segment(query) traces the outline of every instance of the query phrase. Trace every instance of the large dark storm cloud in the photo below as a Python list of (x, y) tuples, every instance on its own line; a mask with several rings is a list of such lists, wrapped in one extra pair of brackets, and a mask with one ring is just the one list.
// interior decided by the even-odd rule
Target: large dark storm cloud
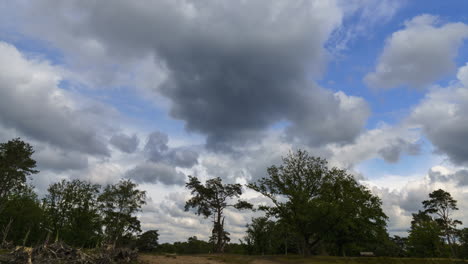
[(122, 61), (154, 55), (155, 62), (167, 71), (167, 78), (157, 91), (171, 100), (170, 115), (174, 118), (183, 120), (187, 129), (207, 135), (208, 146), (215, 148), (224, 148), (236, 143), (244, 143), (261, 135), (263, 131), (279, 122), (288, 123), (287, 134), (289, 139), (303, 141), (314, 146), (332, 142), (342, 143), (352, 141), (360, 132), (369, 114), (365, 101), (342, 94), (335, 94), (316, 85), (313, 80), (324, 71), (327, 53), (323, 47), (331, 32), (341, 23), (342, 12), (334, 1), (296, 1), (290, 2), (260, 1), (114, 1), (110, 4), (106, 1), (86, 1), (66, 2), (52, 0), (37, 2), (29, 9), (28, 16), (49, 9), (56, 10), (55, 14), (26, 26), (58, 46), (68, 50), (76, 43), (85, 43), (80, 50), (86, 57), (97, 50)]

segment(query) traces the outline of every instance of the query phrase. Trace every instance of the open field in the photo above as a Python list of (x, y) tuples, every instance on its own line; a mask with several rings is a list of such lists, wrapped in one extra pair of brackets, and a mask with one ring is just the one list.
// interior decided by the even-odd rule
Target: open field
[(210, 256), (206, 255), (170, 257), (144, 254), (140, 256), (140, 260), (144, 263), (149, 264), (438, 264), (461, 263), (468, 263), (468, 261), (460, 260), (429, 258), (425, 259), (421, 258), (397, 258), (375, 257), (327, 257), (317, 256), (305, 258), (296, 256), (291, 256), (287, 257), (283, 256), (253, 256), (231, 255), (214, 255)]

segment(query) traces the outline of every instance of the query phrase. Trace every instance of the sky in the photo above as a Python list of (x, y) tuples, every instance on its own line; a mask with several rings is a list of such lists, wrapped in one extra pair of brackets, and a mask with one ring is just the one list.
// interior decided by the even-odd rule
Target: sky
[[(0, 143), (19, 137), (33, 145), (39, 173), (31, 179), (39, 195), (46, 193), (48, 185), (61, 179), (82, 179), (103, 185), (116, 183), (123, 178), (134, 180), (148, 195), (148, 201), (140, 214), (143, 230), (159, 229), (160, 242), (184, 241), (192, 235), (206, 240), (210, 233), (210, 221), (182, 208), (191, 194), (183, 186), (189, 174), (204, 180), (218, 176), (228, 183), (247, 183), (266, 176), (266, 167), (282, 164), (280, 158), (297, 149), (307, 150), (311, 155), (327, 158), (330, 165), (347, 170), (382, 199), (384, 212), (389, 216), (388, 229), (391, 234), (405, 235), (410, 226), (411, 214), (420, 210), (429, 193), (439, 188), (449, 191), (458, 202), (459, 209), (453, 216), (468, 224), (468, 169), (468, 4), (464, 1), (343, 0), (271, 1), (267, 0), (233, 1), (206, 0), (112, 1), (70, 0), (0, 1)], [(245, 226), (257, 213), (228, 210), (226, 214), (226, 228), (235, 243), (244, 236)], [(267, 200), (247, 188), (242, 198), (258, 204)]]

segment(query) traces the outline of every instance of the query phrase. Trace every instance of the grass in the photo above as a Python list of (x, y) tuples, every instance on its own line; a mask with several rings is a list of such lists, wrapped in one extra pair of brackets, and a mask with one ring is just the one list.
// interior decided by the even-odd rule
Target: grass
[(308, 257), (294, 256), (253, 256), (231, 255), (217, 255), (208, 257), (228, 264), (250, 264), (254, 262), (262, 263), (263, 262), (267, 263), (290, 264), (447, 264), (468, 263), (467, 261), (457, 259), (439, 258), (400, 258), (378, 257), (339, 257), (317, 256)]

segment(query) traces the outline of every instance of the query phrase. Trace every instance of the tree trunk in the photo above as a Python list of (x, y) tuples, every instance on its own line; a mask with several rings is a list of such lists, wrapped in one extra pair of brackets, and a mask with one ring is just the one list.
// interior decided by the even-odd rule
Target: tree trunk
[(11, 227), (12, 222), (13, 224), (13, 220), (11, 217), (8, 223), (4, 229), (3, 232), (2, 243), (0, 244), (4, 245), (6, 244), (6, 240), (10, 229)]
[(217, 225), (217, 252), (220, 253), (221, 253), (222, 234), (221, 231), (221, 212), (218, 212)]
[(451, 257), (456, 257), (452, 243), (451, 238), (450, 240), (450, 236), (447, 230), (446, 232), (446, 236), (448, 244), (450, 249), (451, 255)]
[(305, 256), (310, 256), (311, 254), (309, 246), (309, 237), (308, 235), (304, 235), (302, 241), (302, 255)]
[(344, 245), (340, 244), (340, 250), (343, 257), (346, 257), (346, 253), (345, 250)]
[(288, 242), (286, 237), (285, 242), (285, 254), (287, 257), (288, 253)]
[(31, 226), (29, 226), (28, 230), (23, 240), (23, 245), (22, 243), (23, 247), (25, 246), (31, 230)]

